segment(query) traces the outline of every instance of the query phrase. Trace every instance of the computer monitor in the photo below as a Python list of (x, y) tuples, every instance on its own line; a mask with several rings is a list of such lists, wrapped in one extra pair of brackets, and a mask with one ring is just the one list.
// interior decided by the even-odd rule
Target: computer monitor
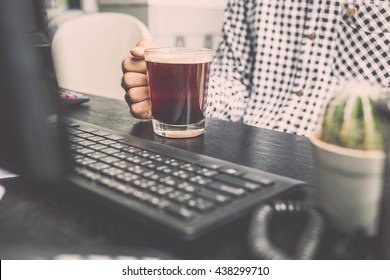
[[(65, 160), (66, 148), (61, 139), (64, 139), (57, 112), (57, 95), (52, 91), (57, 89), (52, 80), (47, 79), (39, 54), (39, 48), (33, 47), (30, 35), (35, 32), (44, 34), (44, 13), (41, 0), (0, 0), (0, 7), (0, 135), (0, 167), (25, 176), (30, 179), (42, 181), (54, 181), (61, 180), (66, 169), (67, 164)], [(31, 20), (35, 22), (30, 29), (26, 28)]]
[(47, 39), (47, 19), (45, 10), (43, 0), (16, 0), (19, 6), (22, 6), (23, 11), (19, 11), (23, 17), (21, 20), (21, 22), (27, 32), (29, 40), (29, 44), (32, 46), (37, 46), (48, 45), (49, 43)]

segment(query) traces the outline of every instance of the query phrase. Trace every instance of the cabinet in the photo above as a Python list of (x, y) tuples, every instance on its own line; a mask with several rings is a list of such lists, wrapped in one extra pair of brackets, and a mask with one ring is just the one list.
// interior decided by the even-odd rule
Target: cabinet
[(154, 41), (164, 46), (179, 46), (216, 48), (218, 43), (222, 25), (224, 11), (227, 0), (98, 0), (99, 8), (101, 12), (120, 12), (130, 14), (138, 18), (145, 23), (151, 32)]

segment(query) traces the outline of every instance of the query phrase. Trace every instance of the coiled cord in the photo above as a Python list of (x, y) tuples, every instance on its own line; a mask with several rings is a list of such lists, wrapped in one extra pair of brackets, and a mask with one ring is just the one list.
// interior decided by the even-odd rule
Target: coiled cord
[[(249, 237), (249, 241), (251, 249), (255, 258), (262, 259), (297, 259), (306, 260), (314, 258), (319, 248), (321, 237), (325, 227), (324, 219), (318, 210), (301, 201), (275, 201), (270, 204), (263, 205), (256, 210), (252, 219)], [(291, 256), (271, 242), (269, 235), (269, 227), (271, 219), (276, 215), (302, 215), (307, 213), (308, 219), (305, 228), (294, 253), (293, 256)]]

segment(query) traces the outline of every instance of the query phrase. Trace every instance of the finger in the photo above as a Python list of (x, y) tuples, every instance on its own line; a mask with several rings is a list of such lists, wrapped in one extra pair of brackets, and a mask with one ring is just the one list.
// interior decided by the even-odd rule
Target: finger
[(144, 48), (140, 47), (136, 47), (131, 50), (130, 51), (131, 55), (135, 58), (142, 59), (144, 58)]
[(134, 57), (128, 56), (130, 57), (126, 57), (122, 62), (122, 72), (124, 73), (129, 72), (146, 73), (146, 64), (144, 60), (136, 59)]
[(127, 90), (134, 87), (139, 87), (148, 86), (147, 77), (145, 74), (138, 73), (132, 72), (128, 72), (123, 75), (122, 86), (126, 90)]
[(130, 103), (135, 103), (143, 101), (150, 98), (148, 87), (135, 87), (137, 88), (132, 88), (128, 90), (126, 94)]
[(134, 117), (143, 119), (147, 119), (151, 118), (151, 106), (150, 99), (146, 99), (146, 100), (136, 103), (131, 104), (130, 106), (131, 112)]
[(140, 58), (144, 58), (144, 50), (150, 48), (155, 48), (160, 47), (159, 45), (149, 40), (143, 39), (139, 41), (134, 49), (130, 50), (130, 53), (134, 56), (132, 57)]

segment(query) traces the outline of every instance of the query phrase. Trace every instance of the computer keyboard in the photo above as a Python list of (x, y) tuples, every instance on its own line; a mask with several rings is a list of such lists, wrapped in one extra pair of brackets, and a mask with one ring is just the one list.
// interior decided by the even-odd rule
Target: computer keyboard
[(192, 239), (248, 213), (260, 203), (270, 199), (303, 182), (239, 165), (143, 139), (87, 123), (69, 119), (66, 123), (68, 130), (68, 136), (74, 164), (73, 173), (69, 178), (75, 185), (96, 195), (111, 205), (123, 210), (131, 216), (186, 239)]

